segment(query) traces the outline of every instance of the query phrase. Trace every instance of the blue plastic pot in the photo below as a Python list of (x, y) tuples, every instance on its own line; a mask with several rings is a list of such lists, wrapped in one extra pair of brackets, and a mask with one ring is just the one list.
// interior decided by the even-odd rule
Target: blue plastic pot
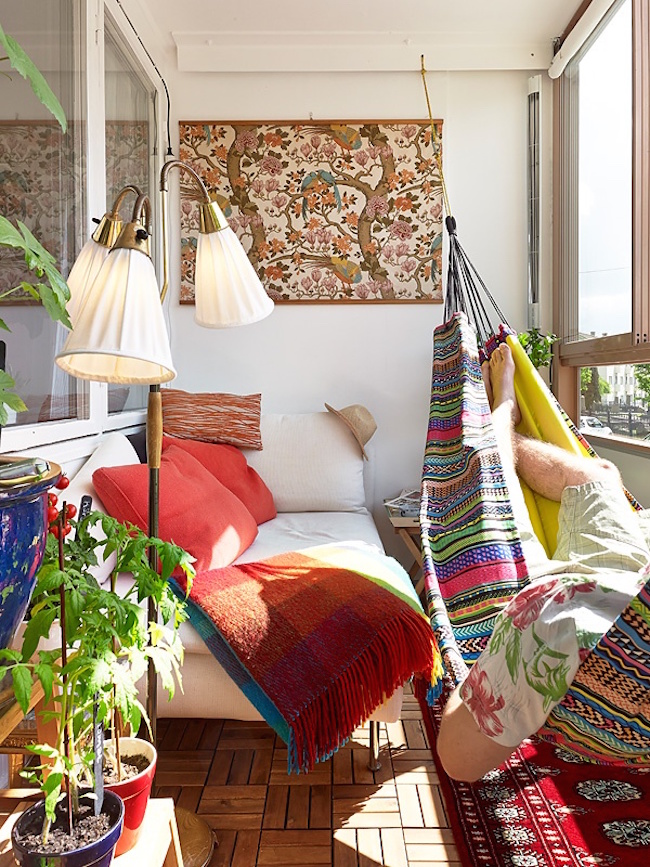
[(50, 463), (49, 470), (43, 476), (21, 482), (0, 485), (0, 649), (6, 648), (10, 643), (25, 613), (35, 586), (37, 573), (43, 558), (48, 527), (47, 518), (47, 492), (60, 478), (61, 470), (58, 465)]
[(105, 835), (87, 846), (63, 854), (40, 854), (27, 850), (18, 838), (22, 835), (33, 833), (39, 833), (42, 827), (44, 814), (44, 801), (40, 801), (25, 811), (17, 821), (12, 830), (12, 845), (14, 856), (20, 867), (109, 867), (113, 859), (114, 849), (122, 831), (124, 808), (122, 800), (113, 792), (105, 791), (102, 812), (109, 816), (111, 827)]

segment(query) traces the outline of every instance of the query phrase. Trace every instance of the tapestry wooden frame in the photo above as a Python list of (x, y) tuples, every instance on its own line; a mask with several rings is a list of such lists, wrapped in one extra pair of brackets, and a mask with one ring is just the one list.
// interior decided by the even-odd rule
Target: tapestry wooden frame
[[(442, 303), (442, 223), (443, 215), (441, 181), (434, 147), (440, 147), (443, 121), (435, 120), (438, 144), (432, 142), (430, 120), (335, 121), (312, 120), (300, 121), (180, 121), (180, 156), (200, 173), (245, 248), (268, 293), (275, 303), (364, 303), (369, 302)], [(194, 264), (198, 219), (194, 192), (181, 181), (181, 304), (194, 304)]]

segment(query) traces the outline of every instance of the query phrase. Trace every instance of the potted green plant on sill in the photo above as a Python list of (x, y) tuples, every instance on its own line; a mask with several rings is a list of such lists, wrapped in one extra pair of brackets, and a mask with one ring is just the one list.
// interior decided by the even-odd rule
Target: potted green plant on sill
[(538, 327), (533, 327), (519, 334), (518, 335), (519, 342), (526, 352), (535, 368), (539, 370), (541, 368), (550, 367), (553, 356), (553, 345), (558, 339), (556, 335), (552, 333), (543, 333)]
[[(66, 282), (57, 267), (55, 259), (39, 242), (25, 225), (17, 219), (15, 226), (6, 216), (0, 215), (0, 245), (19, 251), (23, 254), (26, 267), (35, 274), (37, 279), (33, 282), (22, 281), (18, 286), (3, 288), (0, 292), (1, 301), (19, 292), (26, 293), (42, 304), (53, 321), (59, 321), (71, 328), (66, 308), (70, 293)], [(67, 123), (61, 104), (38, 69), (20, 45), (0, 26), (0, 44), (6, 55), (0, 58), (0, 62), (7, 61), (13, 69), (26, 79), (39, 100), (58, 122), (63, 132), (67, 131)], [(16, 412), (26, 411), (25, 402), (14, 392), (15, 382), (5, 371), (0, 371), (0, 427), (6, 425), (8, 418), (7, 407)], [(7, 324), (0, 317), (0, 329), (9, 330)]]
[[(31, 750), (44, 758), (38, 781), (45, 799), (25, 813), (15, 827), (12, 841), (17, 852), (16, 837), (27, 825), (42, 821), (39, 847), (60, 845), (52, 842), (52, 823), (65, 824), (78, 815), (79, 793), (85, 785), (94, 788), (105, 756), (97, 756), (97, 725), (114, 729), (114, 753), (120, 768), (119, 719), (137, 733), (142, 719), (148, 724), (147, 714), (138, 697), (137, 684), (151, 662), (171, 695), (179, 681), (183, 650), (177, 632), (184, 617), (184, 605), (170, 589), (168, 578), (180, 566), (190, 583), (194, 573), (190, 555), (175, 545), (147, 537), (142, 531), (95, 511), (76, 523), (58, 517), (48, 541), (20, 650), (0, 650), (0, 675), (11, 671), (18, 702), (26, 709), (34, 679), (39, 679), (52, 707), (46, 718), (56, 723), (56, 743), (35, 745)], [(104, 558), (115, 552), (117, 561), (111, 578), (111, 590), (101, 587), (90, 572), (101, 554)], [(57, 624), (63, 624), (61, 649), (39, 650), (39, 644)], [(162, 615), (162, 623), (146, 623), (141, 603), (154, 599)], [(114, 592), (116, 572), (129, 572), (134, 582), (122, 597)], [(156, 549), (161, 565), (160, 575), (150, 567), (147, 552), (151, 545)], [(91, 530), (99, 523), (106, 538), (98, 540)], [(128, 836), (133, 844), (135, 830), (131, 821)], [(106, 800), (111, 801), (114, 793), (105, 791)], [(67, 525), (77, 532), (67, 534)], [(118, 839), (112, 841), (110, 856)]]

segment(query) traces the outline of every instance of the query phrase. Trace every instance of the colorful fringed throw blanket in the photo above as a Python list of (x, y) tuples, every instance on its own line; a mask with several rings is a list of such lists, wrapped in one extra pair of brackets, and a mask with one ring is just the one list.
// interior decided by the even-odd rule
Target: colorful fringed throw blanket
[(415, 672), (431, 680), (434, 664), (439, 665), (431, 627), (408, 577), (396, 561), (368, 547), (327, 545), (276, 556), (267, 560), (203, 572), (195, 577), (188, 602), (189, 619), (213, 654), (259, 712), (288, 745), (288, 771), (309, 771), (316, 763), (329, 757), (392, 692)]

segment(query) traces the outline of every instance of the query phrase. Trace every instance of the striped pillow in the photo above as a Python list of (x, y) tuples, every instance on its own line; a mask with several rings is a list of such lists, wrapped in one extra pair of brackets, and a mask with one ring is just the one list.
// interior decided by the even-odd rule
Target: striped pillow
[(161, 390), (163, 409), (163, 428), (165, 433), (171, 436), (208, 442), (230, 444), (241, 448), (262, 449), (260, 426), (261, 402), (261, 394), (239, 395), (220, 393), (189, 393), (181, 390), (165, 388)]

